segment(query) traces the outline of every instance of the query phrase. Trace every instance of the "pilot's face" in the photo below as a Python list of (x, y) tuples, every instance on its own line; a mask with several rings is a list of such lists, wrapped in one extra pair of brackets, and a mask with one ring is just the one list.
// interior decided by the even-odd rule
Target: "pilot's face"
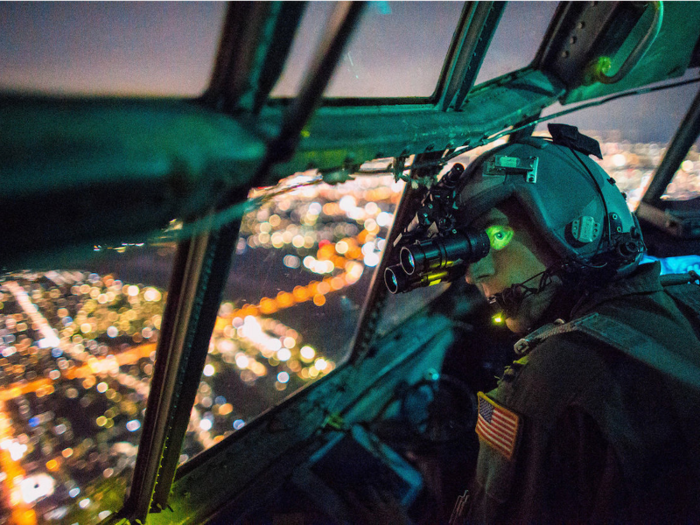
[[(544, 271), (554, 260), (554, 256), (542, 241), (526, 226), (527, 222), (520, 217), (513, 217), (512, 211), (508, 215), (495, 207), (474, 221), (471, 226), (477, 229), (486, 229), (492, 238), (494, 233), (507, 242), (499, 244), (492, 242), (492, 247), (487, 256), (469, 266), (466, 275), (467, 283), (475, 285), (487, 299), (509, 287), (514, 284), (522, 283)], [(514, 317), (506, 317), (506, 324), (511, 331), (518, 333), (528, 333), (550, 304), (558, 285), (554, 283), (540, 293), (526, 297)], [(539, 277), (536, 277), (526, 285), (535, 288), (539, 285)]]

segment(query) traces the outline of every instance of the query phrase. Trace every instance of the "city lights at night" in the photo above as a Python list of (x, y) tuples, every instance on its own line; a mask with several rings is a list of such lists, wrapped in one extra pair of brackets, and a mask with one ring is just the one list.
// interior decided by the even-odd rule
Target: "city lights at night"
[[(83, 512), (80, 523), (96, 522), (99, 516), (119, 509), (134, 465), (167, 292), (160, 286), (120, 280), (115, 275), (79, 270), (59, 270), (44, 272), (6, 274), (0, 283), (0, 459), (5, 512), (18, 523), (62, 522)], [(314, 317), (330, 324), (336, 315), (358, 315), (359, 305), (379, 260), (403, 183), (394, 184), (392, 176), (364, 178), (339, 186), (311, 186), (274, 197), (244, 218), (231, 279), (244, 279), (262, 255), (269, 286), (264, 290), (243, 290), (222, 302), (181, 457), (181, 463), (216, 443), (295, 390), (331, 372), (348, 351), (354, 321), (347, 319), (342, 348), (326, 347), (321, 325), (307, 322)], [(128, 246), (117, 258), (148, 249), (158, 258), (155, 248)], [(252, 404), (245, 391), (256, 392)], [(172, 247), (160, 246), (160, 256)]]

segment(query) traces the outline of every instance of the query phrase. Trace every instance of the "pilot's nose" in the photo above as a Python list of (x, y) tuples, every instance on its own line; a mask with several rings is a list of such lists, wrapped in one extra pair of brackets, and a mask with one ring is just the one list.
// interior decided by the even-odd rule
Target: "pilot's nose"
[(467, 268), (466, 277), (466, 282), (471, 285), (479, 284), (495, 274), (495, 269), (491, 252), (478, 261), (469, 265)]

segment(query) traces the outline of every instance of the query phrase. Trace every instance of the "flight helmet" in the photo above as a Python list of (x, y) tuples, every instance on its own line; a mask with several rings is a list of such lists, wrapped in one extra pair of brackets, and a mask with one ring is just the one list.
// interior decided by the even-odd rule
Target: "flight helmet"
[(646, 249), (636, 217), (631, 213), (622, 194), (614, 181), (588, 154), (602, 158), (598, 142), (578, 132), (576, 127), (559, 124), (549, 124), (551, 139), (529, 137), (495, 148), (478, 157), (466, 170), (458, 186), (459, 223), (467, 227), (476, 218), (509, 198), (516, 199), (538, 231), (570, 272), (587, 274), (596, 273), (607, 278), (617, 278), (631, 273), (638, 265)]

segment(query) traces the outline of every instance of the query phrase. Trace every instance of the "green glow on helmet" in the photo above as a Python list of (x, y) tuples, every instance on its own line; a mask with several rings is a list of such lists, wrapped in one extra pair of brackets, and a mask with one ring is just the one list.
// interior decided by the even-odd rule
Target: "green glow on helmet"
[(496, 251), (501, 250), (507, 246), (513, 238), (514, 232), (511, 227), (503, 225), (493, 225), (486, 228), (486, 232), (489, 239), (491, 248)]

